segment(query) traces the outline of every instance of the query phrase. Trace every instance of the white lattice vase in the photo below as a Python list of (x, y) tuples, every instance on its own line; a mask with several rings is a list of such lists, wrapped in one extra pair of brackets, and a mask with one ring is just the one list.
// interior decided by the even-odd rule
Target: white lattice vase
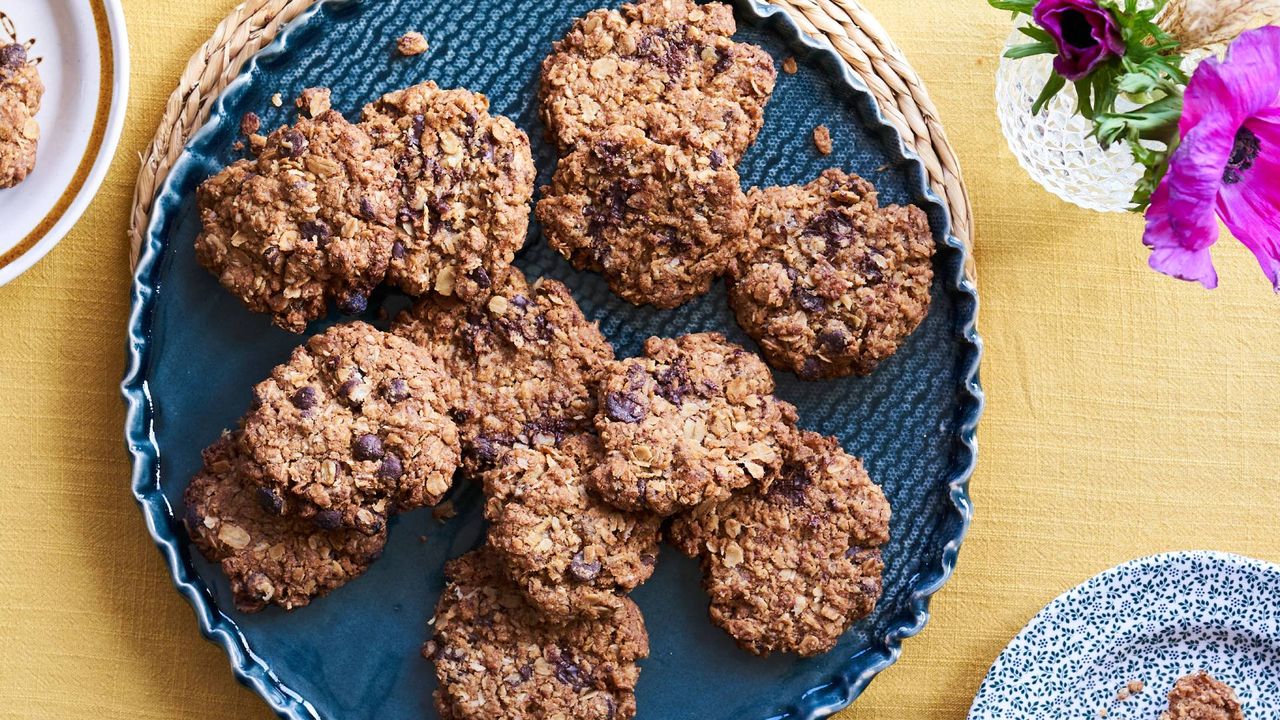
[[(1002, 58), (997, 75), (997, 109), (1003, 132), (1012, 151), (1021, 165), (1035, 181), (1062, 199), (1088, 209), (1106, 212), (1123, 212), (1129, 210), (1136, 185), (1143, 175), (1143, 168), (1135, 162), (1127, 146), (1119, 143), (1104, 151), (1091, 136), (1092, 123), (1075, 113), (1077, 98), (1071, 83), (1037, 115), (1031, 115), (1031, 108), (1052, 72), (1052, 55), (1041, 55), (1017, 60)], [(1015, 30), (1007, 43), (1011, 45), (1027, 42), (1026, 36)]]

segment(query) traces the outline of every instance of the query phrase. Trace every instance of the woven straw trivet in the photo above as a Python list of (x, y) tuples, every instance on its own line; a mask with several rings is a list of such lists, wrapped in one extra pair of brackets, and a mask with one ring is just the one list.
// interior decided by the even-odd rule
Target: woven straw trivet
[[(921, 79), (878, 21), (855, 0), (770, 0), (789, 11), (809, 35), (826, 37), (877, 98), (883, 114), (900, 130), (906, 144), (921, 157), (933, 189), (950, 207), (954, 234), (972, 251), (973, 216), (970, 202), (957, 159)], [(272, 41), (281, 28), (318, 0), (247, 0), (231, 13), (190, 60), (169, 100), (156, 134), (144, 154), (135, 192), (130, 224), (131, 262), (136, 263), (142, 239), (149, 223), (155, 197), (188, 139), (206, 121), (215, 100), (253, 54)], [(972, 280), (976, 277), (971, 251), (965, 271)]]

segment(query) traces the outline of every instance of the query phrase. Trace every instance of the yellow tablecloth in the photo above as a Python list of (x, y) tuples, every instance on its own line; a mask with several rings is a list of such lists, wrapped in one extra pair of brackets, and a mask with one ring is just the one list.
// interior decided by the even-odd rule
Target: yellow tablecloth
[[(1280, 401), (1280, 305), (1247, 252), (1227, 241), (1217, 251), (1223, 287), (1212, 294), (1147, 271), (1138, 218), (1095, 215), (1061, 203), (1031, 183), (1009, 155), (994, 118), (993, 73), (1009, 20), (977, 0), (867, 0), (927, 81), (960, 154), (977, 209), (977, 258), (983, 302), (981, 324), (988, 350), (982, 373), (990, 403), (980, 431), (981, 459), (972, 487), (979, 517), (961, 555), (958, 574), (934, 602), (934, 618), (921, 637), (907, 642), (902, 660), (878, 679), (846, 719), (963, 718), (985, 671), (1010, 638), (1052, 597), (1099, 571), (1137, 556), (1175, 549), (1214, 548), (1280, 562)], [(232, 6), (232, 0), (125, 0), (132, 47), (133, 87), (124, 139), (102, 192), (73, 233), (35, 268), (0, 293), (0, 718), (267, 718), (263, 704), (233, 681), (222, 652), (199, 638), (191, 610), (175, 592), (130, 495), (118, 391), (128, 299), (126, 218), (140, 153), (186, 60)]]

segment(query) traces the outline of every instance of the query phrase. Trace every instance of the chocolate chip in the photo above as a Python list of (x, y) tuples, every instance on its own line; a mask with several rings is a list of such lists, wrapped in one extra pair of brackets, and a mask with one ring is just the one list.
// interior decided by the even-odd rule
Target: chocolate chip
[(469, 412), (463, 408), (449, 408), (448, 413), (451, 420), (457, 424), (461, 424), (467, 421), (470, 416)]
[(393, 242), (391, 250), (392, 257), (396, 259), (403, 259), (406, 253), (406, 249), (403, 243), (397, 240), (398, 241)]
[(825, 348), (837, 351), (843, 351), (848, 346), (850, 338), (842, 331), (838, 329), (829, 329), (823, 331), (818, 334), (817, 339), (820, 345)]
[(483, 267), (477, 267), (469, 273), (469, 277), (482, 289), (490, 288), (492, 283), (489, 275)]
[(582, 582), (589, 582), (595, 579), (600, 573), (602, 567), (600, 561), (586, 563), (582, 552), (578, 552), (573, 556), (570, 566), (570, 572), (575, 579)]
[(410, 392), (408, 384), (401, 378), (392, 378), (385, 386), (383, 390), (384, 397), (393, 404), (401, 402), (409, 398)]
[(407, 141), (408, 147), (417, 148), (420, 146), (420, 140), (425, 127), (425, 117), (421, 114), (415, 114), (412, 118), (412, 130)]
[(403, 474), (403, 466), (401, 461), (395, 454), (386, 454), (382, 461), (378, 471), (378, 477), (390, 480), (398, 480)]
[(770, 486), (767, 494), (769, 498), (783, 498), (794, 504), (802, 504), (805, 500), (807, 488), (812, 484), (813, 479), (807, 467), (796, 463), (788, 463), (783, 467), (779, 476)]
[(590, 683), (589, 679), (581, 667), (570, 659), (566, 653), (561, 651), (555, 659), (555, 677), (561, 682), (579, 691), (586, 688)]
[(687, 369), (682, 360), (677, 360), (670, 366), (658, 372), (655, 379), (657, 383), (656, 394), (675, 405), (680, 406), (685, 396), (693, 392), (693, 388), (687, 373)]
[(471, 456), (483, 466), (490, 466), (496, 462), (502, 450), (513, 443), (514, 439), (504, 435), (492, 434), (481, 434), (475, 438), (470, 449)]
[(522, 310), (528, 308), (531, 302), (527, 297), (522, 294), (516, 293), (510, 300), (511, 304)]
[(291, 400), (292, 404), (297, 408), (301, 410), (308, 410), (314, 407), (317, 402), (317, 397), (315, 389), (310, 386), (305, 386), (300, 388), (292, 395)]
[(808, 380), (817, 379), (820, 375), (822, 368), (822, 363), (817, 357), (807, 357), (804, 361), (797, 374), (801, 379)]
[(713, 71), (718, 74), (722, 73), (728, 70), (732, 62), (733, 52), (732, 45), (724, 49), (724, 53), (717, 61), (713, 67)]
[(356, 460), (374, 460), (381, 459), (384, 455), (384, 451), (382, 442), (376, 435), (370, 434), (364, 434), (357, 438), (353, 445), (353, 455)]
[(368, 197), (361, 197), (359, 203), (359, 209), (362, 217), (367, 220), (371, 220), (375, 218), (376, 214), (376, 210), (373, 204)]
[(25, 46), (19, 43), (14, 43), (0, 47), (0, 68), (11, 70), (16, 70), (27, 61), (27, 54)]
[(569, 419), (544, 416), (526, 424), (523, 428), (523, 435), (532, 443), (537, 437), (548, 438), (560, 443), (568, 433), (574, 429), (574, 423)]
[(321, 510), (316, 515), (314, 521), (316, 526), (323, 530), (334, 530), (342, 526), (342, 514), (335, 510)]
[(318, 242), (323, 247), (331, 236), (331, 229), (323, 220), (317, 219), (318, 220), (302, 222), (299, 226), (299, 230), (304, 240), (310, 240)]
[(345, 381), (339, 388), (339, 395), (351, 402), (358, 403), (362, 403), (367, 396), (367, 391), (363, 391), (363, 378), (357, 376)]
[(296, 158), (305, 153), (309, 145), (308, 141), (305, 136), (296, 130), (290, 129), (283, 134), (281, 141), (282, 148), (286, 150), (288, 157)]
[[(688, 38), (688, 26), (671, 26), (646, 35), (637, 44), (636, 56), (661, 68), (672, 78), (681, 75), (696, 54), (694, 44)], [(717, 72), (721, 72), (720, 63), (726, 60), (727, 56), (721, 58), (715, 67)]]
[(362, 314), (367, 310), (368, 302), (367, 296), (359, 293), (350, 293), (340, 298), (338, 302), (338, 309), (343, 313), (347, 315), (358, 315)]
[(713, 149), (710, 154), (710, 166), (714, 169), (720, 169), (725, 163), (726, 159), (723, 153), (717, 149)]
[(274, 490), (269, 488), (259, 487), (256, 494), (258, 502), (263, 510), (273, 515), (279, 515), (283, 514), (284, 504), (283, 498)]
[(647, 412), (645, 407), (636, 396), (630, 393), (611, 392), (606, 395), (606, 411), (609, 418), (616, 421), (631, 424), (639, 422), (646, 416)]
[(819, 312), (825, 308), (825, 302), (821, 297), (809, 290), (796, 285), (793, 289), (792, 296), (801, 309), (807, 312)]

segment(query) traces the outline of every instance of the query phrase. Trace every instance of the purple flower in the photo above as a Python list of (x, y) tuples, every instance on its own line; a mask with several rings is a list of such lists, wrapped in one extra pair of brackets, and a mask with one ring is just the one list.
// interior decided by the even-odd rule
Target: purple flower
[(1053, 38), (1059, 51), (1054, 61), (1054, 69), (1060, 75), (1071, 81), (1077, 81), (1087, 76), (1100, 64), (1112, 58), (1124, 55), (1126, 49), (1122, 35), (1113, 16), (1093, 0), (1040, 0), (1033, 12), (1033, 20)]
[(1266, 27), (1246, 32), (1232, 44), (1224, 61), (1212, 57), (1201, 64), (1187, 87), (1180, 125), (1181, 143), (1170, 159), (1170, 166), (1149, 207), (1144, 242), (1152, 250), (1149, 264), (1157, 271), (1214, 288), (1218, 279), (1208, 251), (1219, 236), (1218, 214), (1233, 234), (1253, 252), (1272, 285), (1280, 292), (1280, 27)]

